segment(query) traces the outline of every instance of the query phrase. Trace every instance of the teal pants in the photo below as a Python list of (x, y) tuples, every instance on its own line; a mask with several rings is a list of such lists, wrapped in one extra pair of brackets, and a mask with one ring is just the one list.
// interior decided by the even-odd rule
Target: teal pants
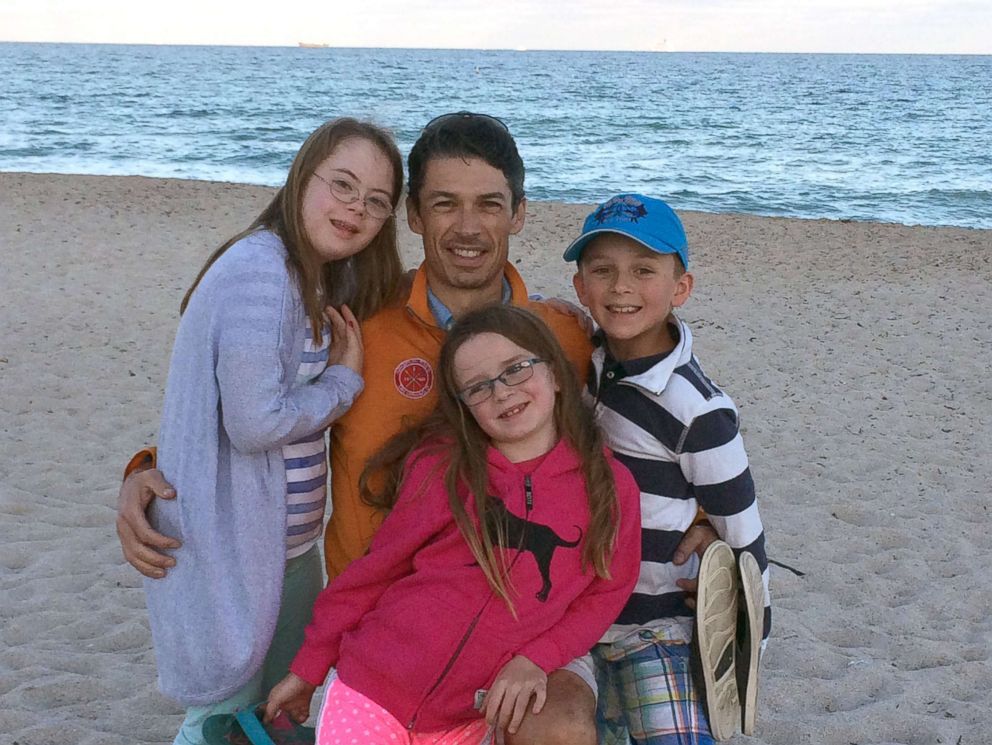
[(210, 705), (190, 707), (186, 710), (185, 719), (173, 745), (203, 745), (202, 724), (208, 717), (219, 714), (230, 714), (265, 700), (269, 692), (288, 672), (289, 665), (303, 643), (305, 628), (310, 621), (314, 602), (323, 585), (322, 562), (316, 544), (304, 554), (287, 562), (279, 616), (273, 640), (261, 669), (238, 691), (227, 699)]

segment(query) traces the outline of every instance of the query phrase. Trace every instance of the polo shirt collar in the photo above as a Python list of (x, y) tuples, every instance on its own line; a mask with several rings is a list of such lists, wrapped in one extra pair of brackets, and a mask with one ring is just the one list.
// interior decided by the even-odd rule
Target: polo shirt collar
[[(425, 265), (421, 264), (416, 273), (409, 293), (406, 305), (409, 311), (422, 322), (428, 325), (445, 329), (435, 316), (430, 303), (430, 292), (427, 282)], [(512, 264), (508, 263), (504, 267), (503, 288), (503, 301), (516, 306), (526, 307), (528, 300), (528, 291), (519, 273)]]
[(674, 315), (669, 322), (678, 338), (676, 345), (670, 352), (620, 362), (613, 359), (607, 349), (602, 331), (597, 331), (593, 340), (596, 348), (593, 354), (595, 367), (599, 370), (600, 377), (611, 371), (610, 382), (614, 383), (620, 380), (638, 386), (655, 395), (659, 395), (663, 392), (676, 368), (689, 361), (691, 354), (692, 337), (688, 326)]
[[(455, 319), (449, 308), (436, 296), (429, 286), (427, 288), (427, 295), (428, 307), (438, 327), (445, 330), (449, 330), (454, 323)], [(509, 282), (505, 274), (502, 279), (502, 289), (501, 304), (508, 304), (512, 297), (512, 290)]]

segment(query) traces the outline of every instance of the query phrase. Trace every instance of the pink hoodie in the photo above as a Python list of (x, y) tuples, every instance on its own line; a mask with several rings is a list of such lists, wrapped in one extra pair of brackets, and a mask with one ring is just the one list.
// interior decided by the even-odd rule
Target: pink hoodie
[(367, 555), (355, 561), (319, 595), (303, 646), (290, 670), (313, 685), (320, 685), (333, 665), (344, 683), (380, 704), (411, 730), (435, 732), (480, 716), (473, 708), (475, 690), (488, 688), (505, 663), (519, 653), (549, 673), (588, 651), (615, 619), (636, 585), (640, 562), (640, 492), (628, 470), (609, 456), (617, 487), (620, 520), (617, 547), (610, 565), (611, 580), (603, 580), (581, 566), (581, 540), (588, 530), (589, 514), (579, 456), (561, 440), (530, 475), (526, 474), (492, 447), (487, 454), (492, 493), (507, 505), (511, 548), (503, 551), (508, 564), (517, 619), (491, 589), (454, 522), (443, 481), (446, 456), (421, 450), (411, 456), (396, 506), (378, 531)]

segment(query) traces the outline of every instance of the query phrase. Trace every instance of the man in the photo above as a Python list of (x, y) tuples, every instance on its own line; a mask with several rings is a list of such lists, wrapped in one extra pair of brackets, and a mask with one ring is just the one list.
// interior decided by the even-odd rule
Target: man
[[(360, 500), (358, 481), (367, 460), (389, 437), (428, 413), (435, 404), (435, 367), (447, 328), (462, 314), (488, 304), (502, 302), (525, 306), (540, 315), (555, 333), (580, 375), (584, 378), (591, 352), (591, 344), (576, 319), (545, 304), (529, 301), (523, 280), (508, 261), (509, 238), (522, 230), (525, 220), (524, 167), (512, 137), (503, 122), (486, 115), (462, 112), (440, 116), (427, 125), (410, 152), (407, 212), (410, 229), (423, 238), (425, 259), (415, 276), (406, 304), (382, 310), (362, 325), (365, 347), (365, 390), (347, 414), (336, 421), (331, 431), (332, 514), (325, 533), (325, 559), (330, 579), (365, 551), (378, 525), (378, 515)], [(508, 745), (595, 744), (595, 681), (589, 665), (579, 663), (549, 674), (546, 705), (539, 715), (528, 713), (517, 733), (507, 736)], [(153, 496), (169, 498), (176, 496), (157, 470), (144, 470), (130, 475), (122, 487), (117, 526), (125, 558), (147, 577), (161, 577), (174, 560), (157, 550), (178, 547), (178, 542), (152, 531), (143, 512)], [(695, 533), (682, 546), (685, 556), (694, 549), (699, 535)], [(132, 465), (149, 466), (139, 455)]]

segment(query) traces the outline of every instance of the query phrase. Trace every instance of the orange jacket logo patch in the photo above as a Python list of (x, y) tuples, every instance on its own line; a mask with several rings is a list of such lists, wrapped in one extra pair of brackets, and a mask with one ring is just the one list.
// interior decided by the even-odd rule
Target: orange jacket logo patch
[(394, 370), (394, 383), (397, 390), (406, 397), (412, 399), (419, 399), (428, 394), (433, 389), (434, 375), (432, 367), (427, 361), (421, 358), (411, 358), (400, 363)]

